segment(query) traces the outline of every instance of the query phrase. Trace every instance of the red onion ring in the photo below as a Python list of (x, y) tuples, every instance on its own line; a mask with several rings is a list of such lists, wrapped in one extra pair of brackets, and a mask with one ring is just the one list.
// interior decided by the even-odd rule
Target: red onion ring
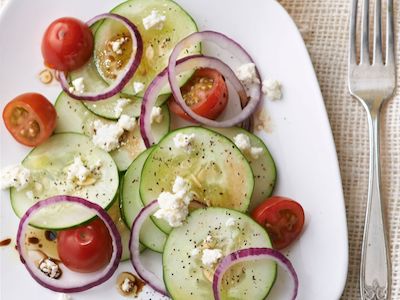
[(142, 209), (137, 216), (134, 221), (132, 227), (131, 236), (129, 244), (130, 254), (131, 261), (133, 266), (140, 278), (148, 284), (156, 291), (168, 297), (168, 292), (166, 291), (165, 286), (162, 280), (158, 278), (155, 274), (145, 268), (142, 263), (140, 259), (140, 246), (139, 237), (141, 228), (145, 220), (146, 220), (159, 208), (157, 199), (156, 199)]
[[(151, 131), (151, 111), (155, 104), (161, 90), (164, 86), (168, 84), (168, 69), (165, 69), (154, 79), (145, 92), (141, 108), (140, 123), (140, 128), (142, 137), (147, 148), (151, 147), (155, 142)], [(243, 86), (230, 67), (220, 60), (216, 58), (199, 55), (192, 55), (178, 60), (176, 64), (176, 70), (178, 74), (185, 71), (201, 67), (206, 69), (206, 67), (216, 69), (231, 83), (233, 87), (242, 99), (247, 97)], [(204, 124), (214, 124), (216, 121), (204, 118), (206, 120)]]
[[(19, 225), (17, 235), (17, 246), (20, 257), (29, 273), (38, 283), (46, 288), (57, 292), (68, 293), (81, 292), (101, 284), (109, 279), (113, 275), (117, 268), (122, 254), (122, 247), (120, 235), (114, 223), (106, 211), (96, 204), (81, 198), (70, 196), (55, 196), (38, 202), (28, 209), (21, 219)], [(58, 279), (53, 279), (44, 274), (34, 263), (29, 257), (25, 244), (26, 232), (28, 228), (29, 222), (34, 215), (43, 208), (63, 202), (74, 203), (93, 211), (104, 223), (107, 227), (112, 239), (113, 251), (111, 259), (107, 266), (103, 269), (99, 271), (91, 273), (79, 273), (63, 269), (63, 275)], [(71, 280), (69, 273), (74, 274), (76, 280)]]
[(60, 77), (61, 86), (65, 93), (66, 93), (71, 97), (78, 100), (94, 101), (103, 100), (111, 97), (120, 92), (133, 76), (137, 69), (141, 61), (143, 50), (143, 43), (142, 38), (136, 26), (127, 18), (113, 13), (105, 13), (97, 16), (88, 21), (86, 25), (90, 26), (102, 19), (112, 19), (120, 22), (127, 28), (131, 35), (133, 45), (136, 45), (136, 53), (131, 55), (124, 72), (120, 73), (114, 82), (100, 93), (91, 92), (77, 93), (73, 91), (70, 91), (70, 86), (65, 73), (61, 72)]
[[(247, 98), (241, 101), (244, 108), (241, 113), (229, 119), (221, 121), (210, 120), (197, 114), (191, 110), (184, 100), (176, 77), (179, 73), (177, 69), (177, 59), (181, 52), (189, 45), (193, 45), (201, 42), (208, 41), (214, 43), (223, 49), (227, 50), (239, 59), (243, 63), (254, 63), (254, 61), (244, 48), (230, 38), (220, 33), (212, 31), (204, 31), (202, 32), (196, 32), (181, 40), (175, 47), (170, 56), (167, 70), (168, 74), (168, 78), (172, 92), (176, 101), (186, 113), (196, 121), (207, 126), (216, 127), (231, 127), (240, 123), (249, 118), (254, 111), (261, 100), (262, 94), (260, 85), (255, 96), (250, 98), (250, 99), (247, 103)], [(261, 77), (256, 66), (256, 74), (261, 83)]]
[(298, 292), (298, 288), (299, 284), (297, 275), (295, 270), (290, 261), (280, 252), (274, 249), (270, 248), (249, 248), (245, 249), (242, 249), (232, 253), (225, 257), (219, 264), (214, 274), (212, 286), (215, 300), (222, 300), (221, 291), (221, 285), (223, 277), (226, 271), (236, 264), (242, 262), (247, 261), (251, 261), (263, 259), (271, 259), (275, 261), (287, 271), (291, 276), (294, 282), (294, 286), (292, 296), (292, 300), (296, 299)]

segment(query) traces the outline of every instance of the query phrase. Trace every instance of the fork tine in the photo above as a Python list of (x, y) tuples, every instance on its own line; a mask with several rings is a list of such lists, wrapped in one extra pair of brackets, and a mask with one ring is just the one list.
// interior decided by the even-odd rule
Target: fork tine
[(382, 55), (382, 39), (381, 34), (382, 30), (381, 13), (381, 0), (375, 0), (374, 24), (374, 31), (373, 60), (373, 64), (382, 64), (383, 60)]
[(361, 28), (362, 26), (361, 45), (361, 53), (360, 60), (362, 64), (369, 64), (369, 0), (363, 0), (362, 19)]
[(357, 12), (358, 0), (353, 0), (352, 5), (352, 14), (350, 20), (350, 38), (349, 45), (350, 49), (349, 54), (349, 63), (350, 65), (354, 65), (358, 62), (356, 62), (357, 57), (356, 50), (356, 30), (357, 16)]
[(393, 15), (393, 0), (388, 0), (387, 7), (387, 24), (386, 45), (386, 65), (390, 65), (394, 66), (394, 42)]

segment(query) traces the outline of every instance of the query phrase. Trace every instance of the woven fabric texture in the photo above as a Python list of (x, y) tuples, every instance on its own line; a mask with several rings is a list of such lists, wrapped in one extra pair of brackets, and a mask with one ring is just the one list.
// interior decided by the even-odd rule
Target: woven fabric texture
[[(349, 95), (347, 87), (347, 70), (348, 30), (351, 1), (347, 0), (279, 0), (292, 17), (301, 31), (315, 68), (324, 98), (336, 144), (339, 160), (346, 204), (349, 239), (349, 269), (346, 287), (342, 299), (360, 299), (359, 286), (359, 270), (361, 246), (368, 185), (369, 147), (366, 115), (361, 105)], [(395, 97), (384, 106), (382, 117), (381, 144), (382, 190), (388, 221), (388, 227), (392, 264), (392, 299), (400, 299), (400, 163), (400, 96), (397, 90)], [(395, 27), (398, 38), (400, 19), (400, 10), (399, 1), (394, 1), (396, 22)], [(397, 61), (399, 62), (399, 38), (396, 42)], [(399, 82), (400, 71), (398, 68), (397, 77)]]
[[(314, 65), (324, 98), (336, 144), (340, 165), (346, 203), (349, 238), (349, 269), (347, 283), (342, 299), (360, 299), (358, 279), (363, 228), (368, 180), (368, 166), (369, 162), (367, 122), (365, 113), (361, 105), (349, 95), (347, 88), (347, 59), (349, 14), (351, 1), (347, 0), (279, 0), (293, 18), (302, 34)], [(400, 95), (397, 90), (395, 97), (385, 105), (382, 116), (381, 147), (382, 177), (382, 189), (388, 221), (388, 226), (392, 264), (392, 299), (400, 299), (400, 162)], [(396, 33), (398, 33), (400, 21), (400, 5), (399, 1), (395, 1), (395, 14), (398, 18), (395, 24)], [(396, 43), (397, 62), (400, 62), (399, 51), (400, 37)], [(6, 0), (0, 0), (0, 7), (5, 4)], [(398, 83), (400, 71), (398, 68)]]

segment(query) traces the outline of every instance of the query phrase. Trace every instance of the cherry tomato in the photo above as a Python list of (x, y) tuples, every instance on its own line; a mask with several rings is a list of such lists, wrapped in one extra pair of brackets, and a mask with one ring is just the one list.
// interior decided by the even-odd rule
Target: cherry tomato
[[(202, 116), (211, 119), (216, 119), (226, 107), (228, 100), (228, 92), (224, 77), (215, 69), (205, 68), (197, 69), (191, 78), (181, 89), (183, 97), (187, 105), (190, 106), (193, 111)], [(193, 121), (191, 117), (182, 110), (182, 109), (172, 96), (169, 101), (169, 107), (172, 112), (180, 117), (190, 121)]]
[(285, 197), (274, 196), (267, 199), (252, 212), (252, 217), (261, 225), (265, 227), (272, 241), (273, 247), (279, 250), (285, 248), (295, 240), (301, 233), (304, 223), (304, 210), (300, 204), (293, 200)]
[(92, 55), (94, 45), (92, 32), (86, 24), (76, 18), (65, 17), (53, 21), (46, 30), (42, 40), (41, 49), (45, 64), (49, 67), (61, 71), (71, 71), (77, 69), (86, 63)]
[(102, 220), (97, 219), (83, 226), (58, 232), (57, 243), (57, 247), (60, 259), (68, 268), (76, 272), (87, 273), (98, 271), (107, 265), (111, 258), (113, 249), (112, 243), (112, 239), (106, 226)]
[(56, 120), (57, 114), (53, 105), (42, 95), (35, 93), (26, 93), (16, 97), (6, 105), (3, 111), (3, 119), (8, 130), (18, 142), (27, 146), (36, 146), (44, 142), (52, 133), (56, 125)]

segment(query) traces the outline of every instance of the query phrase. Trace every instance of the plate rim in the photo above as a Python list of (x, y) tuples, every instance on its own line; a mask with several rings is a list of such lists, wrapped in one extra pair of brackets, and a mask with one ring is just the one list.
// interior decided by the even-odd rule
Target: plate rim
[(339, 189), (341, 208), (344, 218), (344, 230), (343, 234), (345, 238), (343, 242), (344, 244), (344, 265), (343, 269), (345, 270), (340, 286), (341, 286), (335, 299), (340, 299), (345, 289), (347, 281), (349, 265), (349, 253), (348, 230), (347, 213), (341, 174), (339, 161), (337, 153), (336, 145), (330, 121), (324, 99), (319, 82), (311, 57), (301, 33), (294, 20), (289, 13), (283, 6), (283, 5), (276, 0), (269, 0), (276, 4), (291, 24), (291, 26), (296, 34), (298, 39), (300, 39), (307, 62), (307, 63), (312, 70), (313, 82), (318, 93), (319, 102), (321, 106), (323, 114), (324, 124), (329, 130), (329, 139), (330, 147), (333, 151), (335, 169), (336, 177), (338, 180), (337, 184)]

